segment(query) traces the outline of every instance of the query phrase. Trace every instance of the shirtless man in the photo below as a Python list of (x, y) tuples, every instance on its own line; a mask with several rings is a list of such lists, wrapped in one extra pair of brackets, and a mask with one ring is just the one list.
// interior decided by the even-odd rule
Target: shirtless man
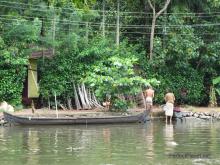
[(164, 98), (166, 103), (166, 109), (165, 113), (166, 117), (166, 124), (167, 122), (168, 115), (170, 118), (170, 122), (171, 124), (172, 120), (174, 105), (175, 97), (173, 93), (172, 92), (168, 92), (168, 94), (167, 92)]
[(152, 87), (150, 85), (145, 91), (146, 106), (146, 109), (150, 111), (150, 115), (152, 119), (152, 111), (151, 113), (153, 105), (154, 91)]

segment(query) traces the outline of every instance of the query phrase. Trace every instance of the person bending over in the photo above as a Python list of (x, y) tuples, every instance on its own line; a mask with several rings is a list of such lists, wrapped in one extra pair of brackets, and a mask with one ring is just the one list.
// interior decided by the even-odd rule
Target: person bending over
[(165, 107), (166, 105), (165, 117), (166, 115), (166, 124), (169, 116), (170, 119), (170, 124), (172, 122), (172, 118), (173, 114), (174, 106), (175, 97), (173, 93), (169, 91), (168, 91), (165, 96), (164, 98), (166, 103)]

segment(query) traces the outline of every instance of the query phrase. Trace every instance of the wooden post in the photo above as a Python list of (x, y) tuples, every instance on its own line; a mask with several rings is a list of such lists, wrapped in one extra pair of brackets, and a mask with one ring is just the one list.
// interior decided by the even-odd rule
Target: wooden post
[(32, 111), (33, 115), (35, 112), (35, 108), (33, 98), (31, 104)]

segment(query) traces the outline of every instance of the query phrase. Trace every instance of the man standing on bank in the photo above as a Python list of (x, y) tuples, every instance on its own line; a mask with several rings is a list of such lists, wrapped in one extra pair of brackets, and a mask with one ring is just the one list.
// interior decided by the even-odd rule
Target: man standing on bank
[(172, 123), (172, 119), (174, 107), (175, 96), (174, 95), (172, 92), (168, 91), (165, 96), (164, 98), (166, 103), (165, 107), (166, 106), (165, 114), (166, 116), (166, 124), (167, 122), (168, 115), (170, 118), (170, 123)]
[(146, 106), (146, 109), (149, 110), (150, 114), (151, 119), (152, 117), (152, 109), (153, 105), (154, 91), (152, 87), (150, 86), (149, 85), (145, 91)]

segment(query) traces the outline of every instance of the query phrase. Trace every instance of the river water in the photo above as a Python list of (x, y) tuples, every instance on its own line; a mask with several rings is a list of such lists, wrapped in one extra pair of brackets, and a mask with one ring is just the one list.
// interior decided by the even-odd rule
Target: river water
[(146, 165), (150, 164), (155, 165), (178, 165), (189, 164), (200, 165), (206, 164), (215, 165), (220, 164), (220, 123), (200, 122), (201, 121), (193, 122), (179, 122), (172, 124), (166, 124), (161, 121), (155, 121), (144, 124), (100, 125), (60, 126), (22, 126), (0, 127), (0, 165), (47, 165), (51, 164), (56, 165), (136, 165)]

